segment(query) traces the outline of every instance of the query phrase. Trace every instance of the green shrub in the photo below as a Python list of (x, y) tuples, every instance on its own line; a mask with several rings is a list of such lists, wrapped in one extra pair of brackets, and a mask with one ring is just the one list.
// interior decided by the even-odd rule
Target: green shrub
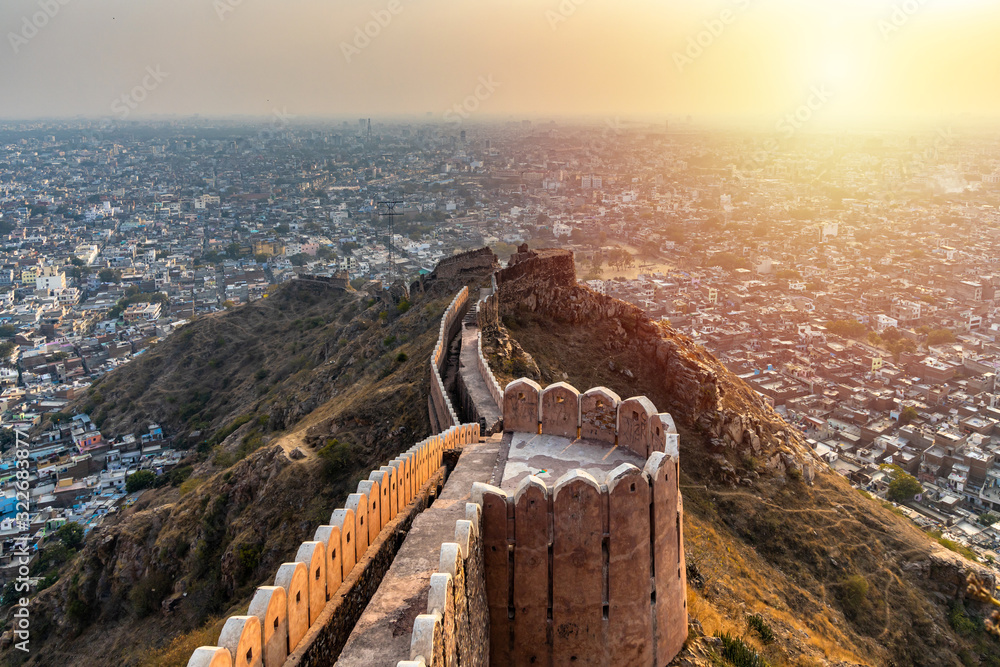
[(396, 357), (396, 361), (400, 363), (404, 362), (408, 360), (408, 355), (404, 352), (400, 352)]
[(866, 579), (862, 575), (856, 574), (848, 576), (844, 579), (841, 585), (841, 593), (840, 597), (844, 610), (851, 615), (857, 615), (863, 608), (867, 600), (869, 585)]
[(338, 473), (353, 466), (357, 462), (357, 458), (351, 446), (346, 443), (342, 443), (336, 439), (329, 439), (324, 446), (317, 453), (319, 457), (323, 460), (325, 471), (328, 477), (332, 477)]
[(723, 646), (722, 653), (722, 657), (737, 667), (769, 667), (767, 661), (754, 649), (738, 637), (734, 637), (728, 632), (715, 635), (722, 641)]
[(152, 471), (146, 470), (141, 470), (127, 477), (126, 482), (126, 492), (131, 493), (151, 487), (156, 483), (156, 475)]
[(949, 623), (956, 632), (963, 636), (969, 636), (977, 633), (981, 631), (981, 626), (977, 624), (976, 619), (970, 618), (964, 606), (961, 602), (956, 602), (951, 608), (948, 617)]
[(747, 624), (759, 637), (764, 644), (768, 644), (774, 641), (776, 637), (773, 631), (760, 614), (754, 614), (747, 617)]

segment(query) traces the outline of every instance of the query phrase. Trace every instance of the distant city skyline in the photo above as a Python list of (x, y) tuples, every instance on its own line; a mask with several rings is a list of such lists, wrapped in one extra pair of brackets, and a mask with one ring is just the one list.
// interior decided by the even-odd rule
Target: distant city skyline
[(455, 124), (506, 118), (628, 114), (654, 121), (691, 114), (702, 120), (753, 117), (781, 131), (835, 127), (887, 119), (993, 118), (1000, 107), (1000, 94), (992, 84), (1000, 68), (1000, 5), (982, 0), (884, 0), (829, 3), (796, 0), (731, 0), (678, 3), (595, 0), (486, 0), (474, 3), (447, 3), (442, 0), (366, 0), (344, 4), (305, 0), (177, 0), (168, 4), (125, 0), (9, 0), (0, 7), (0, 118), (10, 120), (82, 116), (132, 120), (160, 115), (250, 116), (283, 118), (417, 115)]

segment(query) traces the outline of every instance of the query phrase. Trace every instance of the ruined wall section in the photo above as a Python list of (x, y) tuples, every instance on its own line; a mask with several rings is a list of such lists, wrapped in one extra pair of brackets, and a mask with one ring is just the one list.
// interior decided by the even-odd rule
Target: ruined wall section
[(247, 615), (228, 618), (216, 646), (199, 647), (191, 656), (188, 666), (245, 665), (249, 667), (279, 667), (288, 661), (297, 666), (326, 665), (336, 660), (350, 633), (388, 569), (399, 546), (399, 531), (406, 531), (416, 515), (428, 506), (438, 486), (444, 483), (443, 451), (479, 441), (479, 424), (467, 424), (452, 427), (418, 443), (359, 482), (357, 492), (349, 495), (344, 507), (333, 510), (328, 524), (317, 527), (313, 539), (302, 543), (293, 560), (281, 565), (272, 582), (257, 589)]
[(491, 249), (487, 247), (467, 251), (447, 258), (441, 261), (432, 273), (427, 276), (425, 280), (432, 281), (443, 280), (447, 281), (458, 280), (465, 282), (470, 278), (478, 278), (487, 276), (495, 270), (499, 268), (498, 259)]

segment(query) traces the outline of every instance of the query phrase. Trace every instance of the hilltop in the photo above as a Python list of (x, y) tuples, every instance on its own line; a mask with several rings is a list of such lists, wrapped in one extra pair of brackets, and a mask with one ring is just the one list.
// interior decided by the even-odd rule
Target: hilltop
[(192, 647), (213, 641), (227, 615), (244, 610), (255, 587), (264, 581), (355, 487), (360, 476), (429, 433), (427, 360), (435, 343), (441, 315), (457, 288), (452, 278), (432, 278), (406, 296), (401, 286), (366, 294), (291, 281), (263, 300), (195, 320), (131, 363), (101, 379), (71, 410), (90, 412), (108, 438), (143, 431), (149, 422), (158, 422), (169, 435), (190, 447), (190, 456), (155, 489), (145, 491), (136, 504), (89, 535), (79, 553), (62, 569), (58, 580), (32, 601), (32, 653), (26, 657), (6, 646), (4, 658), (12, 664), (45, 665), (143, 664), (184, 665)]
[(680, 433), (690, 611), (693, 634), (729, 631), (737, 635), (747, 634), (746, 615), (760, 614), (778, 638), (767, 646), (750, 638), (773, 664), (958, 665), (1000, 662), (1000, 643), (982, 631), (983, 608), (964, 599), (964, 574), (979, 567), (937, 544), (905, 518), (860, 493), (813, 456), (799, 436), (758, 395), (707, 352), (665, 324), (651, 321), (637, 308), (575, 285), (572, 254), (560, 251), (527, 251), (523, 247), (500, 282), (499, 312), (484, 334), (484, 347), (501, 384), (525, 374), (543, 385), (565, 380), (577, 387), (605, 386), (625, 397), (643, 394), (674, 416)]

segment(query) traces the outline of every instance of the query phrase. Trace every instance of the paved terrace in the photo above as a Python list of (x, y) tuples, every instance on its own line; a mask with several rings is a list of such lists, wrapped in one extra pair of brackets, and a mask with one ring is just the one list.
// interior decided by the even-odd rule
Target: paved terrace
[(540, 435), (521, 433), (513, 433), (499, 487), (512, 496), (518, 485), (526, 476), (533, 475), (541, 479), (552, 489), (556, 483), (566, 472), (577, 469), (585, 471), (598, 480), (604, 480), (609, 472), (623, 463), (629, 463), (641, 469), (645, 466), (645, 459), (625, 449), (610, 443), (593, 440), (571, 439), (549, 435)]

